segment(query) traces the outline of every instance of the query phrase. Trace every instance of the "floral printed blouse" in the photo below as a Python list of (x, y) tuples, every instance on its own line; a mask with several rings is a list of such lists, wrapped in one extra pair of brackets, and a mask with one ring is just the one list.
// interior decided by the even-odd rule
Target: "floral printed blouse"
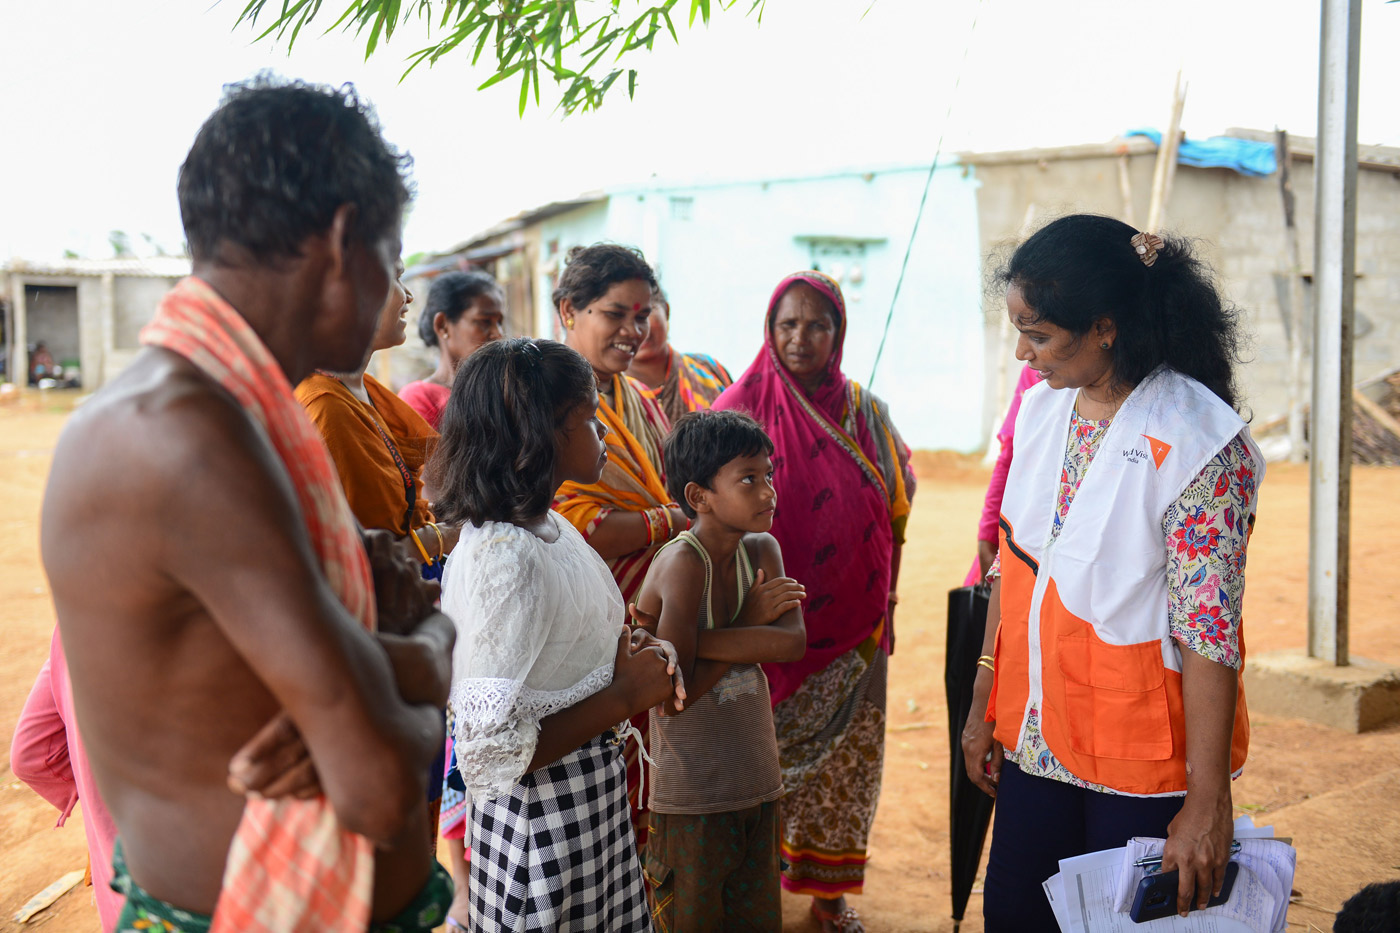
[[(1247, 543), (1254, 523), (1257, 491), (1256, 462), (1239, 435), (1210, 460), (1164, 515), (1162, 526), (1167, 557), (1169, 631), (1181, 646), (1218, 663), (1238, 670), (1241, 663), (1239, 634)], [(1089, 469), (1098, 446), (1112, 420), (1086, 421), (1076, 412), (1072, 415), (1051, 538), (1057, 538), (1074, 496)], [(1023, 772), (1106, 793), (1117, 793), (1112, 789), (1080, 780), (1058, 761), (1047, 746), (1039, 728), (1039, 709), (1030, 709), (1019, 750), (1007, 757)], [(987, 578), (1000, 576), (999, 555)]]

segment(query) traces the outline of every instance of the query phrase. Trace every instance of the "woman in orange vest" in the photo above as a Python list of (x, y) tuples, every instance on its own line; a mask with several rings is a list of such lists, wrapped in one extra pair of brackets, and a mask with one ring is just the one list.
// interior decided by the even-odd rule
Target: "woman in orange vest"
[(1016, 425), (1016, 447), (1003, 500), (989, 620), (972, 710), (961, 737), (971, 779), (998, 800), (984, 897), (986, 931), (1057, 929), (1041, 885), (1063, 858), (1122, 845), (1132, 836), (1166, 837), (1162, 870), (1179, 869), (1178, 906), (1200, 905), (1221, 888), (1232, 836), (1231, 780), (1243, 766), (1249, 734), (1242, 685), (1244, 648), (1241, 625), (1245, 557), (1264, 460), (1236, 409), (1237, 320), (1187, 241), (1144, 234), (1108, 217), (1074, 214), (1051, 223), (1021, 245), (1001, 274), (1010, 320), (1020, 333), (1016, 357), (1040, 372), (1044, 382), (1026, 391)]

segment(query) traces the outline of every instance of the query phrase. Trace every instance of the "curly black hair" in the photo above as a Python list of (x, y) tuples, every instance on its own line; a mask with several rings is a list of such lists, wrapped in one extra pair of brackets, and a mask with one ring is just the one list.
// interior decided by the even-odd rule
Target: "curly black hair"
[(1234, 368), (1239, 361), (1240, 336), (1237, 310), (1220, 296), (1211, 268), (1194, 254), (1191, 240), (1168, 235), (1152, 266), (1146, 266), (1130, 241), (1138, 231), (1119, 220), (1099, 215), (1075, 214), (1052, 221), (1021, 244), (993, 278), (1003, 286), (1015, 285), (1036, 317), (1083, 337), (1099, 319), (1110, 319), (1118, 328), (1112, 350), (1116, 388), (1130, 390), (1163, 363), (1205, 385), (1234, 409), (1239, 407)]
[(581, 310), (605, 294), (609, 288), (618, 283), (633, 280), (644, 281), (653, 291), (659, 287), (654, 273), (641, 251), (635, 248), (611, 243), (597, 243), (587, 247), (575, 246), (566, 253), (566, 263), (552, 297), (556, 309), (560, 309), (565, 298), (570, 299), (577, 310)]
[(298, 256), (306, 238), (327, 231), (338, 208), (348, 203), (356, 207), (352, 231), (361, 243), (372, 246), (397, 231), (412, 193), (406, 177), (412, 160), (385, 142), (372, 107), (348, 84), (339, 88), (280, 78), (264, 71), (249, 81), (225, 85), (222, 102), (200, 129), (179, 173), (178, 196), (188, 248), (196, 261), (232, 262), (219, 252), (223, 243), (239, 247), (258, 263)]
[(436, 518), (449, 523), (469, 522), (478, 527), (486, 521), (522, 523), (539, 517), (550, 508), (555, 492), (554, 473), (557, 456), (557, 433), (575, 408), (593, 399), (597, 386), (592, 366), (576, 351), (556, 341), (520, 337), (492, 342), (473, 353), (459, 368), (440, 422), (440, 438), (427, 470), (438, 497), (433, 506)]
[(1348, 899), (1336, 916), (1333, 930), (1337, 933), (1378, 933), (1400, 929), (1400, 879), (1369, 884)]

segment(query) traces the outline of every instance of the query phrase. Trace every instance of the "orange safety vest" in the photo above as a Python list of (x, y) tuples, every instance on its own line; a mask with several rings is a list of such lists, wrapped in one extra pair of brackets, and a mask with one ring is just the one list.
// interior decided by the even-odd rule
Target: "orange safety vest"
[[(1161, 366), (1130, 393), (1105, 434), (1054, 542), (1050, 539), (1076, 391), (1036, 386), (1026, 392), (1016, 424), (1016, 449), (1008, 477), (1001, 518), (1001, 617), (996, 636), (996, 673), (986, 719), (995, 723), (994, 737), (1010, 751), (1019, 747), (1029, 715), (1038, 709), (1042, 736), (1053, 755), (1078, 778), (1122, 793), (1146, 796), (1180, 794), (1186, 790), (1184, 714), (1180, 649), (1168, 630), (1167, 551), (1160, 528), (1164, 514), (1208, 462), (1241, 432), (1263, 475), (1263, 459), (1239, 416), (1199, 382)], [(1230, 765), (1237, 774), (1247, 755), (1249, 729), (1241, 664)]]

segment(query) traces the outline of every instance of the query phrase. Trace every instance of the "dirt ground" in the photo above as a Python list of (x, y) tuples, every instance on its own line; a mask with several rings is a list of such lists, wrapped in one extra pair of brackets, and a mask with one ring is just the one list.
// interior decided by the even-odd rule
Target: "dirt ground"
[[(947, 589), (960, 584), (971, 560), (976, 523), (988, 474), (972, 461), (950, 454), (919, 454), (921, 481), (900, 583), (899, 639), (889, 685), (889, 739), (881, 804), (870, 848), (871, 860), (864, 897), (852, 898), (871, 933), (950, 930), (948, 826), (948, 738), (942, 680)], [(1237, 809), (1293, 838), (1300, 854), (1295, 885), (1303, 900), (1290, 911), (1291, 930), (1331, 930), (1331, 916), (1346, 897), (1366, 883), (1400, 876), (1400, 726), (1358, 736), (1290, 720), (1255, 717), (1250, 762), (1233, 791)], [(46, 655), (54, 619), (37, 553), (37, 511), (52, 452), (70, 399), (30, 396), (0, 408), (0, 630), (8, 647), (0, 661), (0, 930), (21, 928), (10, 919), (24, 902), (55, 879), (85, 865), (85, 845), (78, 813), (61, 832), (52, 830), (56, 813), (9, 772), (9, 736), (36, 673)], [(1274, 464), (1262, 488), (1260, 517), (1250, 548), (1247, 646), (1252, 653), (1305, 645), (1307, 474), (1302, 468)], [(1390, 585), (1391, 556), (1400, 552), (1400, 471), (1360, 467), (1354, 472), (1352, 653), (1400, 666), (1400, 597)], [(79, 886), (22, 929), (90, 933), (99, 927), (88, 893)], [(787, 933), (816, 930), (803, 898), (785, 897)], [(980, 932), (980, 896), (974, 893), (963, 930)]]

